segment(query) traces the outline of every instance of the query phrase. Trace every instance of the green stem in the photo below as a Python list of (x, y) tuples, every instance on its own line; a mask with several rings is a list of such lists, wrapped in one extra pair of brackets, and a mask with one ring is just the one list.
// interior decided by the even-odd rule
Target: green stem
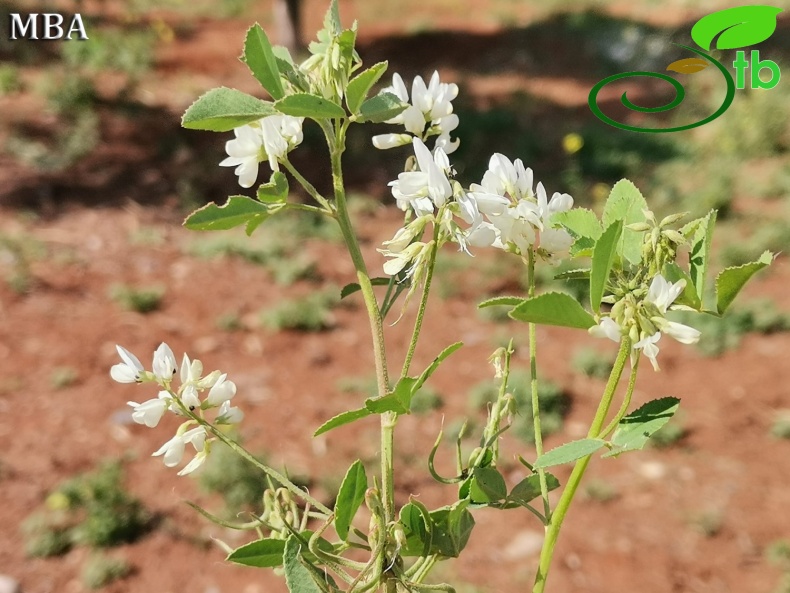
[(206, 429), (240, 456), (246, 459), (267, 475), (279, 483), (285, 488), (300, 498), (321, 511), (328, 516), (332, 514), (331, 510), (305, 491), (294, 484), (288, 478), (272, 468), (262, 463), (243, 447), (229, 438), (219, 429), (192, 411), (171, 391), (170, 394), (177, 403), (183, 413), (191, 419)]
[(334, 212), (327, 199), (322, 196), (309, 181), (300, 174), (286, 157), (282, 161), (282, 163), (291, 174), (314, 199), (324, 208), (326, 212), (330, 213)]
[[(540, 557), (539, 566), (534, 586), (533, 593), (544, 593), (546, 582), (554, 551), (561, 527), (589, 463), (591, 459), (591, 454), (578, 460), (574, 466), (565, 488), (554, 512), (550, 518)], [(631, 342), (627, 337), (623, 337), (621, 343), (619, 352), (597, 411), (588, 433), (588, 438), (597, 438), (600, 433), (611, 405), (614, 394), (618, 385), (631, 350)]]
[(630, 405), (635, 385), (639, 362), (640, 359), (638, 350), (637, 352), (636, 359), (633, 364), (630, 373), (626, 394), (620, 408), (615, 416), (609, 424), (598, 436), (598, 438), (605, 438), (614, 430), (625, 415)]
[[(345, 149), (345, 125), (339, 131), (337, 137), (333, 137), (330, 130), (324, 127), (330, 149), (335, 203), (338, 223), (355, 268), (368, 315), (372, 334), (378, 393), (381, 398), (389, 392), (389, 381), (387, 369), (383, 327), (379, 307), (360, 247), (349, 217), (343, 180), (342, 165), (342, 155)], [(385, 522), (391, 522), (394, 517), (393, 461), (394, 427), (398, 416), (393, 413), (381, 414), (381, 473)]]
[(405, 378), (408, 374), (409, 369), (416, 347), (419, 337), (423, 321), (431, 286), (438, 248), (438, 239), (440, 228), (437, 223), (434, 228), (433, 243), (427, 264), (427, 271), (412, 336), (401, 373), (401, 378)]
[[(543, 448), (537, 373), (536, 349), (537, 345), (535, 324), (530, 322), (528, 326), (529, 334), (529, 347), (531, 378), (531, 398), (536, 455), (539, 459), (543, 454)], [(547, 520), (551, 518), (551, 512), (548, 487), (544, 469), (538, 469), (539, 479), (543, 504), (544, 514)], [(534, 249), (530, 249), (528, 256), (528, 280), (529, 284), (528, 297), (533, 299), (535, 295), (535, 256)]]

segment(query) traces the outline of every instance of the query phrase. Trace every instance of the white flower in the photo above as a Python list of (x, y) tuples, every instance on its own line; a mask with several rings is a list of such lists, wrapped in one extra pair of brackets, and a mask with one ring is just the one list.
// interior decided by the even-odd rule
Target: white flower
[(665, 313), (668, 309), (681, 293), (685, 287), (686, 283), (684, 279), (678, 280), (675, 284), (670, 284), (660, 273), (653, 278), (645, 300), (652, 303), (658, 308), (661, 313)]
[(406, 172), (399, 174), (398, 179), (389, 183), (398, 206), (401, 210), (406, 211), (411, 207), (418, 216), (433, 214), (434, 207), (442, 207), (452, 195), (452, 188), (448, 178), (450, 167), (446, 154), (438, 148), (433, 155), (419, 138), (414, 138), (413, 145), (419, 171)]
[(610, 317), (603, 317), (600, 321), (598, 325), (589, 328), (588, 332), (595, 337), (608, 338), (613, 341), (620, 343), (622, 335), (620, 326)]
[(646, 337), (633, 344), (633, 349), (636, 350), (641, 349), (643, 352), (650, 360), (654, 370), (656, 371), (660, 370), (657, 361), (659, 350), (657, 343), (660, 339), (662, 335), (660, 331), (654, 334)]
[(379, 149), (388, 149), (405, 145), (411, 143), (412, 139), (412, 136), (408, 134), (398, 134), (391, 133), (387, 134), (377, 135), (372, 138), (374, 146)]
[(414, 269), (421, 259), (421, 257), (425, 251), (426, 244), (422, 242), (416, 242), (409, 245), (401, 251), (398, 252), (380, 249), (379, 252), (388, 257), (393, 258), (384, 263), (383, 268), (385, 274), (392, 276), (396, 275), (402, 271), (408, 264), (414, 262), (414, 265), (407, 275), (411, 275)]
[(206, 400), (209, 406), (218, 406), (232, 398), (236, 392), (236, 385), (231, 381), (226, 380), (227, 374), (222, 374), (211, 388)]
[[(418, 76), (413, 80), (411, 94), (411, 104), (397, 116), (387, 121), (386, 123), (403, 125), (408, 132), (418, 138), (423, 139), (430, 135), (438, 135), (435, 148), (442, 148), (445, 154), (450, 154), (459, 146), (459, 140), (451, 141), (449, 134), (458, 127), (458, 118), (453, 113), (452, 101), (458, 96), (458, 86), (453, 83), (441, 83), (439, 75), (435, 70), (427, 86), (422, 77)], [(392, 86), (383, 90), (396, 95), (404, 103), (410, 103), (409, 93), (401, 75), (394, 73)], [(393, 135), (374, 136), (373, 143), (377, 148), (385, 149), (404, 144), (396, 141)]]
[(119, 345), (116, 345), (116, 349), (123, 362), (113, 365), (110, 372), (112, 379), (120, 383), (130, 383), (141, 382), (145, 372), (143, 367), (139, 360), (130, 352)]
[(197, 453), (189, 463), (181, 470), (176, 474), (179, 476), (183, 476), (189, 474), (193, 472), (203, 465), (208, 456), (207, 450), (204, 450)]
[(697, 343), (701, 335), (700, 331), (689, 326), (675, 322), (667, 321), (662, 325), (661, 329), (680, 343), (688, 345)]
[(235, 139), (227, 142), (224, 148), (229, 156), (221, 162), (219, 166), (236, 167), (234, 172), (239, 178), (240, 187), (249, 188), (255, 183), (258, 173), (258, 165), (261, 158), (263, 139), (260, 129), (249, 125), (245, 125), (234, 129)]
[(219, 409), (217, 418), (215, 419), (216, 424), (238, 424), (244, 419), (244, 412), (237, 407), (231, 407), (229, 400), (222, 403)]
[(166, 343), (162, 342), (154, 353), (152, 368), (154, 374), (160, 382), (170, 381), (176, 373), (177, 365), (175, 357), (171, 349)]
[(141, 404), (131, 401), (126, 404), (134, 408), (132, 415), (133, 421), (139, 424), (143, 424), (151, 428), (156, 427), (160, 421), (168, 407), (170, 398), (169, 393), (165, 391), (160, 391), (158, 399), (151, 399), (146, 401)]
[(300, 144), (303, 138), (302, 129), (303, 119), (285, 115), (272, 115), (249, 124), (234, 129), (235, 139), (227, 142), (225, 148), (229, 156), (221, 162), (219, 166), (236, 167), (234, 172), (239, 178), (239, 184), (245, 188), (252, 187), (257, 178), (259, 162), (265, 158), (274, 172), (279, 170), (279, 160), (291, 149)]
[[(480, 185), (472, 184), (470, 191), (479, 201), (492, 200), (494, 205), (501, 204), (503, 198), (505, 203), (516, 203), (524, 199), (534, 199), (534, 194), (532, 189), (533, 179), (533, 171), (529, 168), (525, 168), (520, 158), (513, 162), (500, 153), (495, 153), (490, 157), (489, 166), (483, 177)], [(487, 212), (482, 208), (480, 210), (487, 213), (496, 214), (499, 208), (492, 212)]]
[(177, 434), (151, 455), (154, 456), (160, 456), (164, 455), (163, 462), (168, 467), (174, 467), (180, 463), (187, 443), (192, 444), (196, 451), (201, 452), (204, 448), (206, 436), (205, 430), (202, 426), (187, 431), (182, 434)]
[(203, 370), (203, 366), (201, 361), (196, 359), (191, 362), (188, 356), (185, 352), (180, 369), (180, 378), (183, 385), (194, 384), (200, 381)]

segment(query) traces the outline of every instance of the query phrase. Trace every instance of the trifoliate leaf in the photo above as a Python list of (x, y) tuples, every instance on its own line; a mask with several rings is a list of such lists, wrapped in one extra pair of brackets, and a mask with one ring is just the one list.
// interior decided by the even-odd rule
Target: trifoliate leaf
[(590, 295), (591, 307), (595, 313), (600, 313), (600, 306), (615, 258), (618, 244), (623, 228), (622, 220), (617, 220), (611, 223), (596, 242), (593, 250), (592, 265), (590, 275)]
[(692, 221), (683, 226), (680, 231), (688, 240), (690, 245), (689, 258), (689, 274), (699, 301), (702, 302), (704, 298), (707, 272), (710, 255), (713, 232), (717, 214), (715, 210), (711, 210), (706, 216)]
[(186, 228), (194, 230), (225, 230), (255, 221), (257, 226), (261, 222), (282, 208), (282, 205), (271, 206), (245, 196), (231, 196), (223, 206), (218, 206), (213, 203), (208, 204), (191, 213), (183, 223)]
[(341, 118), (345, 116), (345, 111), (341, 106), (329, 100), (319, 96), (307, 93), (297, 93), (285, 97), (275, 102), (274, 106), (277, 111), (284, 114), (296, 117), (305, 117), (315, 119)]
[(284, 568), (286, 583), (290, 593), (322, 593), (322, 588), (318, 584), (321, 576), (316, 569), (306, 564), (301, 555), (302, 550), (307, 551), (307, 545), (299, 540), (296, 536), (290, 535), (286, 541), (284, 549)]
[(504, 499), (507, 495), (507, 487), (504, 478), (496, 468), (492, 467), (478, 467), (474, 469), (470, 490), (470, 496), (473, 503), (490, 503), (497, 502)]
[(387, 69), (388, 63), (385, 61), (376, 64), (360, 73), (349, 82), (346, 92), (346, 103), (349, 110), (352, 114), (356, 114), (365, 100), (371, 88), (381, 77)]
[(592, 210), (581, 208), (575, 208), (555, 214), (551, 220), (558, 223), (567, 229), (570, 234), (576, 239), (585, 237), (595, 240), (599, 239), (603, 231), (600, 221)]
[(280, 203), (284, 203), (287, 198), (289, 190), (289, 185), (286, 177), (281, 171), (275, 171), (270, 178), (270, 182), (260, 185), (257, 191), (257, 197), (259, 201), (269, 204)]
[(263, 568), (275, 567), (283, 565), (283, 556), (285, 548), (285, 540), (264, 538), (239, 547), (227, 556), (226, 560), (239, 564)]
[(646, 403), (638, 409), (624, 417), (619, 423), (611, 439), (614, 449), (603, 456), (605, 457), (616, 456), (626, 451), (639, 450), (643, 448), (650, 437), (667, 423), (677, 411), (680, 400), (672, 397), (666, 397)]
[(364, 122), (381, 123), (398, 115), (408, 107), (408, 104), (403, 102), (394, 94), (387, 92), (382, 92), (375, 96), (364, 101), (359, 110), (359, 116), (357, 121)]
[(332, 418), (323, 424), (315, 431), (313, 436), (316, 437), (333, 429), (353, 422), (357, 420), (371, 415), (371, 412), (365, 408), (344, 412)]
[[(524, 479), (515, 486), (507, 498), (507, 503), (514, 503), (523, 506), (530, 502), (541, 495), (540, 475), (534, 474)], [(548, 492), (554, 490), (560, 486), (558, 479), (547, 471), (545, 474)]]

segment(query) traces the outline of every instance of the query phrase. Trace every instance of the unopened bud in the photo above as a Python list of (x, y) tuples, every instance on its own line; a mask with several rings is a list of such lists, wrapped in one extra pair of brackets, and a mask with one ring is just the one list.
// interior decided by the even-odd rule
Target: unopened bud
[(683, 213), (678, 213), (666, 216), (667, 217), (663, 218), (659, 224), (659, 227), (664, 228), (668, 226), (672, 225), (678, 222), (687, 216), (690, 212), (681, 212)]

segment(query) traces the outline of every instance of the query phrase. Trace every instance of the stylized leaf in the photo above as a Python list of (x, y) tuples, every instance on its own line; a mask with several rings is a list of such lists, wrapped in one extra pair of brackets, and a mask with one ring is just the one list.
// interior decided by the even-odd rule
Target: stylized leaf
[(616, 254), (618, 244), (623, 228), (622, 220), (614, 220), (607, 228), (596, 242), (593, 250), (592, 265), (590, 275), (590, 299), (592, 308), (595, 313), (600, 312), (600, 305)]
[(345, 116), (345, 111), (341, 106), (329, 100), (319, 96), (307, 93), (296, 93), (287, 96), (275, 102), (274, 106), (277, 111), (284, 114), (296, 117), (304, 117), (316, 119), (340, 118)]
[(741, 6), (718, 11), (701, 18), (692, 28), (691, 37), (699, 46), (708, 51), (717, 35), (716, 48), (721, 50), (741, 48), (756, 44), (766, 40), (774, 33), (777, 23), (777, 16), (783, 9), (770, 6)]
[(352, 465), (346, 473), (340, 488), (335, 506), (335, 529), (343, 541), (347, 539), (351, 523), (364, 498), (368, 485), (368, 481), (364, 467), (358, 459)]
[(672, 397), (666, 397), (646, 403), (635, 411), (624, 417), (619, 423), (611, 439), (611, 443), (615, 448), (611, 451), (607, 452), (604, 457), (616, 456), (624, 452), (642, 449), (650, 437), (667, 423), (678, 409), (680, 400)]
[(683, 74), (691, 74), (699, 72), (708, 67), (709, 63), (705, 60), (700, 58), (687, 58), (683, 59), (677, 60), (667, 66), (666, 70), (677, 72)]
[(626, 179), (622, 179), (614, 185), (605, 204), (602, 219), (604, 227), (608, 227), (616, 220), (622, 220), (624, 226), (619, 243), (618, 253), (625, 259), (634, 264), (638, 264), (641, 260), (641, 250), (643, 233), (624, 228), (634, 223), (646, 221), (644, 212), (647, 208), (647, 204), (643, 196), (633, 183)]
[(256, 219), (264, 220), (283, 207), (280, 205), (271, 206), (245, 196), (231, 196), (223, 206), (218, 206), (213, 203), (208, 204), (191, 213), (183, 223), (185, 227), (194, 230), (225, 230), (248, 223)]
[(723, 314), (733, 301), (742, 288), (751, 278), (756, 273), (771, 264), (774, 256), (770, 251), (765, 251), (757, 261), (740, 266), (727, 268), (718, 275), (716, 282), (716, 294), (717, 310), (719, 315)]
[(388, 92), (382, 92), (375, 96), (364, 101), (360, 107), (358, 121), (363, 122), (381, 123), (396, 116), (406, 109), (408, 105), (400, 100), (396, 95)]
[(582, 329), (587, 329), (595, 325), (595, 320), (573, 297), (564, 293), (550, 292), (524, 301), (509, 314), (512, 318), (520, 321)]
[(244, 565), (264, 568), (281, 566), (283, 563), (283, 556), (285, 548), (285, 540), (264, 538), (247, 544), (238, 548), (228, 555), (227, 560)]
[(280, 73), (276, 58), (273, 52), (271, 44), (263, 29), (256, 22), (247, 32), (243, 53), (241, 60), (246, 63), (253, 75), (275, 100), (284, 97), (284, 92), (280, 78)]
[(574, 441), (564, 444), (549, 451), (538, 457), (534, 464), (534, 468), (544, 468), (571, 462), (582, 458), (592, 454), (605, 446), (606, 442), (601, 439), (595, 439), (588, 438)]
[(315, 437), (325, 433), (333, 429), (353, 422), (360, 419), (371, 415), (371, 412), (366, 408), (343, 412), (332, 418), (323, 424), (315, 431), (313, 436)]
[(277, 113), (272, 104), (261, 100), (235, 89), (221, 87), (210, 90), (200, 97), (187, 109), (182, 118), (182, 124), (183, 128), (221, 132), (225, 132), (260, 119)]
[(362, 72), (351, 80), (348, 85), (346, 92), (346, 103), (349, 110), (352, 114), (356, 114), (364, 101), (373, 85), (378, 81), (387, 69), (388, 63), (386, 61), (378, 63)]

